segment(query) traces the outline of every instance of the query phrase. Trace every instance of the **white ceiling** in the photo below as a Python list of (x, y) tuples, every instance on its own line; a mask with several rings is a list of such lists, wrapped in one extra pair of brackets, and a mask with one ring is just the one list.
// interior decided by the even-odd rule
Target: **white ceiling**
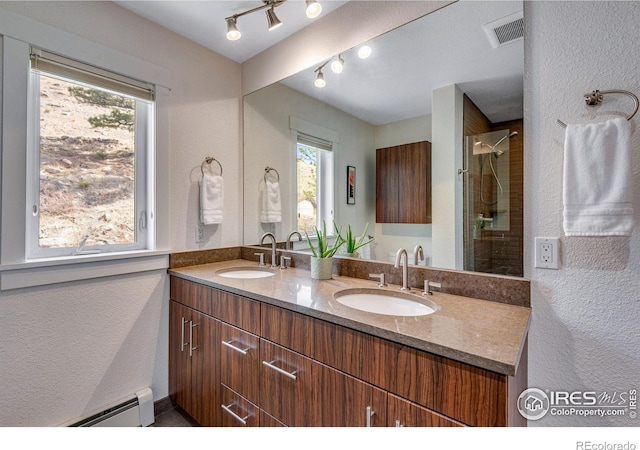
[(241, 63), (324, 16), (348, 2), (335, 0), (318, 0), (322, 6), (322, 14), (314, 19), (308, 19), (305, 13), (306, 5), (304, 0), (288, 0), (283, 4), (275, 8), (276, 15), (284, 23), (279, 27), (271, 31), (268, 30), (265, 10), (254, 12), (238, 18), (237, 25), (242, 35), (241, 39), (232, 42), (226, 39), (226, 25), (225, 18), (263, 5), (262, 0), (208, 1), (202, 0), (188, 1), (163, 0), (159, 1), (136, 0), (114, 2), (154, 22), (237, 62)]
[[(392, 122), (431, 113), (431, 94), (434, 89), (456, 83), (494, 123), (522, 117), (523, 68), (524, 43), (521, 39), (493, 49), (481, 25), (522, 10), (522, 1), (473, 0), (457, 2), (371, 41), (374, 53), (368, 60), (360, 60), (350, 51), (343, 54), (345, 69), (341, 75), (333, 74), (328, 65), (323, 71), (328, 85), (322, 89), (313, 87), (314, 67), (283, 80), (285, 84), (375, 125)], [(225, 17), (259, 6), (263, 1), (163, 1), (115, 1), (120, 5), (216, 52), (241, 63), (324, 16), (348, 2), (333, 0), (320, 0), (324, 10), (317, 19), (308, 19), (305, 14), (305, 1), (289, 0), (275, 10), (282, 22), (283, 26), (268, 32), (264, 10), (238, 18), (238, 25), (243, 37), (236, 41), (227, 41)]]
[(342, 54), (345, 64), (342, 74), (333, 74), (328, 64), (323, 70), (326, 86), (320, 90), (313, 85), (316, 75), (315, 66), (283, 80), (284, 84), (368, 122), (376, 126), (431, 113), (432, 90), (456, 83), (493, 123), (522, 118), (524, 49), (523, 40), (514, 41), (494, 49), (483, 31), (482, 25), (522, 10), (522, 3), (511, 1), (459, 1), (370, 41), (372, 55), (366, 60), (358, 59), (355, 48)]

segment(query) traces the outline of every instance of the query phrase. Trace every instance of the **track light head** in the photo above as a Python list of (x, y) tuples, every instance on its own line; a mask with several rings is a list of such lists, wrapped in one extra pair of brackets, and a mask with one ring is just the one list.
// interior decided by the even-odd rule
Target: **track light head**
[(365, 59), (369, 57), (371, 55), (372, 51), (370, 47), (366, 45), (363, 45), (358, 51), (358, 55), (361, 59)]
[(344, 67), (344, 60), (345, 59), (341, 58), (341, 55), (337, 55), (339, 56), (331, 63), (331, 68), (334, 73), (338, 74), (342, 72)]
[(325, 87), (326, 83), (321, 69), (319, 71), (318, 69), (318, 74), (316, 79), (314, 83), (316, 87), (321, 88)]
[(306, 14), (308, 18), (314, 18), (320, 15), (322, 11), (322, 6), (315, 0), (306, 0)]
[(272, 7), (266, 10), (266, 12), (268, 23), (268, 27), (269, 31), (273, 30), (278, 27), (282, 25), (282, 23), (275, 14), (274, 8), (272, 5)]
[(236, 40), (240, 39), (241, 35), (240, 31), (238, 30), (236, 20), (234, 17), (231, 17), (226, 19), (227, 27), (227, 31), (226, 36), (228, 40)]

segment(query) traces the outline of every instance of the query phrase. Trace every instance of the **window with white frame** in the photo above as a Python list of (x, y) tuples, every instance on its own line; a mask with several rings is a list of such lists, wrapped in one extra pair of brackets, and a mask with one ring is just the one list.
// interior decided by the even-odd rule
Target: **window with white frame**
[(28, 102), (28, 118), (26, 226), (26, 258), (30, 259), (153, 249), (154, 235), (153, 207), (154, 203), (154, 89), (151, 85), (32, 47)]
[(334, 177), (333, 170), (333, 163), (332, 142), (298, 132), (297, 137), (296, 174), (297, 184), (297, 224), (296, 229), (305, 232), (313, 231), (314, 226), (321, 228), (324, 221), (327, 225), (327, 230), (333, 230), (332, 225), (334, 208), (333, 181)]

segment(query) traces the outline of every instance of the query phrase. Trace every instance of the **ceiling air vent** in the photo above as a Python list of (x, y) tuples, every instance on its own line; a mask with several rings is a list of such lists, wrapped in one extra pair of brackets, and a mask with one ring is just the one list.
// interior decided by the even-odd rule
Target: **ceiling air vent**
[(523, 13), (520, 11), (483, 25), (483, 28), (493, 48), (496, 48), (507, 43), (516, 41), (523, 38), (524, 34)]

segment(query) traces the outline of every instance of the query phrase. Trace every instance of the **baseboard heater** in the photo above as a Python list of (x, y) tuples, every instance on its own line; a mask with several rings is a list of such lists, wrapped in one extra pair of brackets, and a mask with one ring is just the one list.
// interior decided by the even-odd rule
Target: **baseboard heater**
[(68, 424), (64, 425), (70, 427), (145, 427), (154, 423), (154, 405), (152, 392), (149, 387), (137, 392), (132, 396), (117, 402), (97, 412), (93, 412), (85, 417), (75, 420)]

